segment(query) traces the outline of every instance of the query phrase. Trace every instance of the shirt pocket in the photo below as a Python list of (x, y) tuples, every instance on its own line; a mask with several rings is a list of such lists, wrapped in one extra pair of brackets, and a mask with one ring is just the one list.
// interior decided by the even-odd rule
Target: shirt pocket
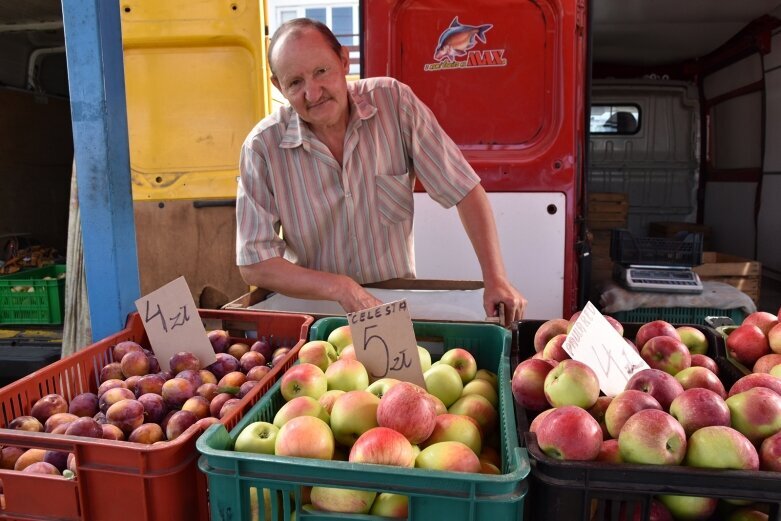
[(381, 222), (386, 225), (391, 225), (412, 219), (414, 210), (413, 194), (409, 172), (397, 175), (379, 175), (375, 176), (375, 182), (377, 206), (380, 216)]

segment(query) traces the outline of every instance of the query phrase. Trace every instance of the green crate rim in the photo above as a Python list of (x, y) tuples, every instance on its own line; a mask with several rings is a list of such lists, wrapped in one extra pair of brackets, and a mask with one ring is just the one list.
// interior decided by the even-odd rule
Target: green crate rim
[[(58, 276), (66, 271), (66, 266), (61, 264), (47, 266), (0, 277), (0, 324), (37, 324), (50, 325), (63, 323), (65, 279), (42, 280), (44, 276)], [(23, 285), (35, 288), (34, 293), (12, 293), (10, 288)]]

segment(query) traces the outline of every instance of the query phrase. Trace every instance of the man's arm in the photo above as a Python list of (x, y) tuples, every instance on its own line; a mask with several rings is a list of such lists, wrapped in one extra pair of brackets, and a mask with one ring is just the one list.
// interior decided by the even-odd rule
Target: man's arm
[(383, 303), (368, 292), (356, 282), (348, 276), (324, 272), (300, 267), (280, 257), (276, 257), (255, 264), (239, 267), (242, 277), (248, 284), (281, 293), (291, 297), (315, 300), (336, 300), (346, 312), (352, 312), (379, 305)]
[(490, 203), (482, 186), (478, 184), (457, 205), (459, 216), (474, 249), (480, 265), (485, 286), (484, 295), (484, 306), (488, 316), (495, 316), (496, 308), (501, 301), (505, 305), (505, 324), (522, 318), (527, 302), (518, 290), (509, 282), (501, 255), (496, 227)]

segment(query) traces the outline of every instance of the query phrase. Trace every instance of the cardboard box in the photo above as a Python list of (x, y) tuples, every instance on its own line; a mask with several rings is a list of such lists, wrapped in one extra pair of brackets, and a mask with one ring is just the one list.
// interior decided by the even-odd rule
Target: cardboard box
[(756, 304), (759, 300), (761, 281), (761, 263), (756, 261), (718, 252), (707, 251), (703, 253), (703, 264), (694, 267), (694, 271), (699, 275), (702, 280), (714, 280), (728, 284), (749, 295)]

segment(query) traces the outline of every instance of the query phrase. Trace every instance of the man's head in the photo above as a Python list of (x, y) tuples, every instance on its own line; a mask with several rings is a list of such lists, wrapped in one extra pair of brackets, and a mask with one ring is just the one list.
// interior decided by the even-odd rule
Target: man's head
[(293, 19), (280, 26), (271, 39), (268, 57), (272, 73), (271, 80), (303, 120), (315, 128), (330, 126), (340, 122), (346, 122), (349, 108), (345, 75), (349, 72), (349, 56), (346, 48), (342, 47), (329, 29), (321, 23), (310, 19)]

